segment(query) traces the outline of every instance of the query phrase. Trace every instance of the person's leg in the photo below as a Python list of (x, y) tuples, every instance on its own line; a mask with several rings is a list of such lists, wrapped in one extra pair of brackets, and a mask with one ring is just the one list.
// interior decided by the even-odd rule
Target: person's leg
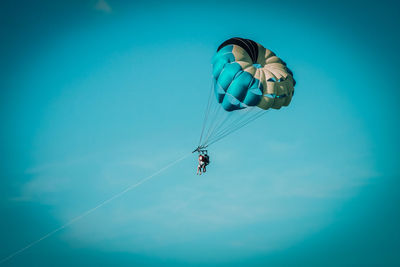
[(203, 162), (199, 165), (200, 167), (200, 175), (201, 175), (204, 167), (204, 163)]

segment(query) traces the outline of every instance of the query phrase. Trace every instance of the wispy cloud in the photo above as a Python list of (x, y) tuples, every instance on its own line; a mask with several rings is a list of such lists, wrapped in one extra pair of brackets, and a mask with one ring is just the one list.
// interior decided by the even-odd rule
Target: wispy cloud
[(86, 155), (80, 156), (66, 160), (55, 161), (43, 163), (26, 169), (25, 174), (37, 175), (50, 172), (52, 171), (59, 170), (63, 168), (70, 168), (88, 161), (92, 159), (98, 155), (94, 154), (88, 154)]
[(59, 174), (59, 176), (47, 175), (39, 175), (35, 176), (32, 180), (24, 184), (21, 188), (19, 195), (11, 198), (10, 201), (21, 202), (25, 202), (36, 201), (42, 203), (51, 204), (60, 203), (60, 197), (59, 193), (67, 191), (73, 187), (73, 180), (66, 176)]
[[(186, 170), (176, 169), (158, 183), (149, 184), (98, 211), (78, 224), (73, 225), (65, 231), (65, 238), (90, 244), (97, 247), (109, 247), (111, 240), (118, 240), (111, 246), (116, 250), (128, 250), (138, 252), (193, 241), (201, 235), (210, 235), (214, 232), (244, 227), (264, 225), (274, 226), (286, 221), (304, 218), (319, 213), (330, 214), (332, 198), (343, 200), (348, 199), (371, 175), (375, 175), (373, 166), (369, 167), (361, 161), (351, 160), (346, 157), (307, 164), (308, 158), (295, 164), (283, 159), (301, 154), (304, 149), (301, 144), (270, 142), (262, 148), (267, 151), (265, 157), (249, 158), (249, 154), (241, 153), (233, 149), (225, 149), (220, 152), (214, 152), (209, 171), (205, 176), (185, 177)], [(24, 186), (21, 197), (16, 197), (15, 201), (29, 199), (53, 205), (58, 204), (57, 216), (65, 222), (82, 211), (71, 198), (75, 199), (84, 207), (90, 208), (92, 204), (117, 191), (167, 162), (179, 152), (145, 151), (137, 154), (121, 155), (117, 153), (106, 160), (98, 159), (91, 165), (81, 165), (69, 162), (43, 165), (28, 171), (34, 178)], [(263, 233), (264, 238), (272, 240), (271, 247), (262, 247), (257, 238), (243, 236), (234, 241), (233, 246), (239, 246), (249, 240), (264, 250), (274, 249), (285, 241), (272, 230)], [(311, 226), (305, 222), (295, 233), (291, 231), (289, 224), (281, 228), (297, 237), (326, 225), (330, 221), (322, 220)], [(250, 160), (253, 168), (242, 169), (241, 164)], [(67, 205), (63, 199), (69, 199)]]
[(296, 150), (295, 149), (299, 147), (299, 144), (295, 143), (285, 142), (275, 140), (271, 140), (266, 142), (266, 147), (270, 152), (275, 153), (286, 154)]
[(105, 0), (98, 0), (95, 5), (94, 8), (99, 11), (101, 11), (107, 13), (111, 13), (112, 11), (112, 9), (108, 2)]

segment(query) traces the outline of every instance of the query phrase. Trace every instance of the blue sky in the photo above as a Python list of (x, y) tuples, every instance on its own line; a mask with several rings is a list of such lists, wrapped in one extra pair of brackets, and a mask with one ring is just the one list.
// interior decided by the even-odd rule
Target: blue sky
[(397, 78), (400, 40), (398, 30), (397, 6), (395, 2), (340, 2), (288, 1), (284, 3), (255, 1), (248, 3), (236, 1), (166, 2), (158, 1), (128, 2), (126, 1), (42, 1), (38, 3), (5, 1), (1, 9), (0, 88), (1, 144), (0, 183), (0, 257), (3, 258), (192, 150), (197, 144), (211, 80), (211, 58), (220, 43), (234, 35), (252, 39), (277, 53), (293, 71), (297, 82), (295, 95), (289, 107), (270, 113), (210, 147), (212, 163), (205, 176), (195, 176), (196, 156), (190, 157), (156, 177), (5, 263), (9, 266), (32, 265), (36, 266), (139, 265), (288, 265), (311, 266), (353, 264), (399, 264), (399, 174), (399, 115)]

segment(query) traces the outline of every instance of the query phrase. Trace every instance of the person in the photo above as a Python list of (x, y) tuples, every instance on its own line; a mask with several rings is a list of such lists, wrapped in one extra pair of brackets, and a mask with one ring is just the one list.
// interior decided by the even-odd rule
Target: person
[(199, 176), (199, 174), (201, 175), (203, 171), (205, 174), (206, 170), (206, 167), (209, 163), (209, 155), (208, 157), (207, 153), (201, 153), (199, 156), (198, 161), (199, 159), (199, 164), (197, 169), (197, 173)]

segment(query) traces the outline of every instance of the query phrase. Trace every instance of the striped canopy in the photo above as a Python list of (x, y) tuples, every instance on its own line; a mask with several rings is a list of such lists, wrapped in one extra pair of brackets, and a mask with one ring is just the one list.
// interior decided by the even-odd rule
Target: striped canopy
[(290, 104), (294, 91), (295, 79), (294, 81), (293, 74), (283, 61), (272, 52), (261, 45), (249, 39), (237, 38), (231, 38), (220, 45), (212, 61), (213, 66), (214, 90), (217, 100), (227, 112), (255, 106), (265, 110), (270, 108), (279, 109)]

